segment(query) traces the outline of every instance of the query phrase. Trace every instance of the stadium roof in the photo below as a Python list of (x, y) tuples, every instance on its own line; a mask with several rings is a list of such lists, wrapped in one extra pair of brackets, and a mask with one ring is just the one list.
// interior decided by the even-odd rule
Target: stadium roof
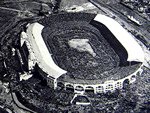
[(110, 30), (120, 43), (121, 43), (128, 53), (128, 57), (127, 61), (132, 61), (143, 62), (144, 60), (144, 53), (141, 47), (140, 46), (130, 34), (117, 22), (113, 19), (104, 15), (98, 14), (94, 19), (94, 20), (99, 22), (103, 24)]
[(42, 71), (44, 71), (49, 75), (55, 78), (57, 78), (62, 75), (66, 73), (66, 71), (58, 67), (54, 62), (52, 58), (50, 53), (49, 52), (43, 39), (41, 35), (42, 30), (44, 27), (44, 26), (38, 23), (34, 23), (30, 25), (27, 30), (27, 34), (29, 38), (31, 44), (33, 48), (32, 48), (35, 54), (35, 56), (38, 60), (38, 62), (37, 62), (40, 68), (44, 70)]

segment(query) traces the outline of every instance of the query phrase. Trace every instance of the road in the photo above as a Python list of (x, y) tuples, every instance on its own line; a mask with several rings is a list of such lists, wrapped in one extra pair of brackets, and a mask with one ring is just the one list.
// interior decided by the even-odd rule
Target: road
[(36, 113), (38, 113), (29, 109), (19, 102), (15, 93), (12, 93), (12, 97), (17, 106), (22, 109), (28, 111), (26, 112)]

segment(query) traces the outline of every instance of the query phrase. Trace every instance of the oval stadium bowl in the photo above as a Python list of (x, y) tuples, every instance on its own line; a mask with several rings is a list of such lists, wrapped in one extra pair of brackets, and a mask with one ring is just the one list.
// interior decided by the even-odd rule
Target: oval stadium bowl
[[(94, 91), (95, 94), (109, 91), (113, 91), (117, 88), (123, 88), (123, 84), (125, 80), (129, 80), (129, 84), (135, 81), (132, 76), (140, 71), (144, 60), (144, 54), (140, 46), (135, 40), (132, 35), (127, 32), (121, 25), (111, 18), (104, 15), (97, 14), (81, 13), (65, 13), (59, 14), (51, 15), (40, 20), (34, 23), (28, 25), (26, 33), (25, 38), (21, 37), (22, 44), (25, 42), (30, 54), (29, 64), (36, 65), (37, 70), (47, 82), (48, 86), (49, 86), (55, 89), (57, 88), (57, 84), (61, 84), (65, 89), (70, 89), (75, 92), (84, 94), (86, 90)], [(66, 87), (68, 84), (73, 87), (67, 88)]]

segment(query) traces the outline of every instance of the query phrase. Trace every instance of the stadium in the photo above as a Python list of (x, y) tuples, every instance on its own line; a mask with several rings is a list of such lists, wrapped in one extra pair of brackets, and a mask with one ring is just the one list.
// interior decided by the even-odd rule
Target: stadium
[(99, 14), (79, 13), (64, 13), (62, 14), (54, 14), (44, 18), (32, 23), (28, 23), (25, 31), (22, 31), (20, 41), (20, 51), (17, 52), (20, 56), (20, 60), (24, 66), (26, 71), (36, 71), (40, 74), (43, 79), (47, 81), (47, 85), (52, 88), (56, 89), (60, 87), (66, 90), (71, 90), (75, 93), (79, 94), (83, 94), (86, 92), (91, 91), (97, 94), (101, 93), (105, 93), (109, 91), (113, 91), (116, 89), (122, 89), (125, 83), (131, 84), (136, 81), (136, 77), (142, 72), (142, 68), (144, 59), (144, 54), (142, 49), (131, 34), (130, 34), (118, 23), (113, 19), (107, 16)]

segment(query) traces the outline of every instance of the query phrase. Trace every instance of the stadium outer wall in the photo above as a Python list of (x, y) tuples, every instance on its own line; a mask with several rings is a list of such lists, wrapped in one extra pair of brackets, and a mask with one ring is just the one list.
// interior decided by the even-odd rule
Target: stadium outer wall
[(104, 84), (80, 84), (68, 82), (63, 81), (59, 80), (57, 82), (57, 86), (56, 84), (57, 88), (60, 84), (62, 88), (63, 87), (65, 90), (70, 89), (74, 91), (74, 93), (81, 94), (83, 94), (87, 91), (93, 91), (95, 95), (96, 94), (105, 93), (109, 91), (113, 92), (114, 91), (117, 89), (121, 89), (123, 88), (125, 84), (131, 84), (135, 82), (136, 80), (136, 76), (142, 75), (141, 74), (143, 71), (142, 66), (143, 68), (143, 63), (135, 72), (129, 75), (122, 79), (116, 80), (118, 81), (113, 80), (109, 80), (104, 82)]

